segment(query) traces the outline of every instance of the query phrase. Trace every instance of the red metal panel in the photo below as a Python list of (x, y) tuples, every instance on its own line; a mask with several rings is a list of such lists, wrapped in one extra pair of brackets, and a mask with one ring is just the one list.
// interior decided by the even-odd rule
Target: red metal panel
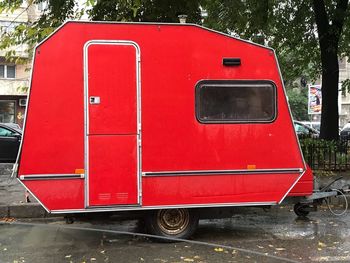
[(143, 206), (172, 205), (194, 205), (213, 204), (235, 203), (274, 202), (276, 203), (280, 201), (292, 184), (298, 178), (298, 174), (246, 174), (242, 175), (221, 175), (209, 176), (205, 175), (187, 176), (151, 177), (143, 177)]
[(93, 44), (88, 47), (88, 80), (89, 96), (96, 96), (100, 98), (100, 104), (89, 104), (89, 114), (91, 122), (89, 124), (89, 134), (136, 134), (136, 126), (137, 128), (136, 118), (136, 50), (134, 46), (129, 45), (103, 44)]
[(137, 184), (136, 141), (136, 135), (112, 136), (102, 135), (104, 136), (89, 136), (89, 204), (92, 206), (114, 205), (129, 204), (137, 204)]
[(63, 180), (50, 180), (28, 181), (24, 181), (25, 186), (28, 187), (35, 196), (39, 197), (40, 201), (45, 205), (47, 209), (51, 210), (72, 209), (84, 209), (84, 179), (65, 179)]
[(313, 173), (310, 167), (307, 164), (307, 169), (304, 174), (297, 183), (292, 189), (288, 195), (289, 196), (307, 196), (312, 194), (314, 189), (314, 178)]

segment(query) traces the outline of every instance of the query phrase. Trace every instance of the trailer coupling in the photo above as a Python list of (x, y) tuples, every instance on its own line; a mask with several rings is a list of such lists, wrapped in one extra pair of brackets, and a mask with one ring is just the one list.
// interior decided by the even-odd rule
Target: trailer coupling
[[(339, 216), (345, 214), (348, 208), (347, 194), (350, 192), (349, 185), (344, 186), (340, 189), (331, 188), (333, 184), (344, 177), (340, 176), (330, 182), (330, 183), (318, 190), (314, 190), (313, 194), (309, 196), (302, 197), (297, 199), (297, 202), (294, 202), (294, 211), (297, 216), (303, 217), (308, 216), (309, 212), (316, 211), (318, 206), (322, 205), (324, 200), (327, 205), (328, 209), (330, 210), (332, 214)], [(335, 197), (337, 196), (342, 196), (344, 199), (344, 210), (340, 213), (335, 212), (332, 208), (331, 203), (331, 197)]]

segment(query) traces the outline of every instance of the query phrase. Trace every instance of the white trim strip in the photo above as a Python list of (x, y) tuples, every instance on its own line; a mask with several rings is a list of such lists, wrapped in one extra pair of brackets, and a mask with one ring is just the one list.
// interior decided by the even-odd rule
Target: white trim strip
[(94, 45), (123, 45), (132, 46), (135, 48), (136, 66), (136, 92), (137, 114), (136, 118), (137, 126), (137, 146), (136, 144), (137, 150), (137, 183), (136, 181), (138, 191), (137, 196), (138, 204), (136, 205), (141, 205), (142, 201), (141, 182), (142, 178), (141, 173), (141, 79), (140, 75), (141, 71), (141, 67), (140, 63), (141, 59), (141, 54), (139, 45), (135, 42), (130, 40), (111, 40), (95, 39), (87, 41), (84, 45), (83, 50), (83, 63), (84, 85), (84, 112), (85, 110), (84, 119), (84, 135), (85, 149), (84, 154), (85, 162), (85, 207), (90, 207), (89, 192), (89, 125), (89, 99), (88, 62), (89, 61), (88, 54), (88, 50), (89, 46)]
[(149, 172), (143, 172), (142, 175), (144, 177), (167, 176), (182, 176), (205, 175), (226, 175), (249, 174), (277, 174), (298, 173), (302, 173), (304, 169), (300, 168), (283, 168), (279, 169), (249, 169), (227, 170), (203, 170), (181, 171), (171, 171)]
[(79, 209), (55, 210), (50, 211), (53, 214), (76, 213), (99, 212), (108, 212), (117, 211), (146, 210), (163, 209), (186, 208), (202, 208), (211, 207), (209, 208), (218, 207), (230, 207), (253, 206), (266, 206), (275, 205), (278, 203), (274, 201), (268, 201), (266, 202), (250, 202), (228, 203), (205, 204), (191, 204), (160, 206), (147, 206), (139, 207), (121, 206), (101, 208), (97, 208)]

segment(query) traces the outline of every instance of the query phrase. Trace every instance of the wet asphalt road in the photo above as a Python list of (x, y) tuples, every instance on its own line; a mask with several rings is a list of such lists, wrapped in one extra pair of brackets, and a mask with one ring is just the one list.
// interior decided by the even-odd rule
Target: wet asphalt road
[(313, 213), (306, 219), (297, 218), (289, 209), (276, 208), (266, 212), (258, 209), (226, 219), (214, 220), (202, 220), (196, 233), (190, 241), (168, 244), (158, 243), (146, 237), (133, 234), (142, 232), (137, 221), (122, 221), (100, 220), (78, 221), (71, 225), (67, 225), (62, 219), (56, 219), (29, 221), (16, 221), (12, 223), (0, 223), (0, 262), (87, 262), (213, 262), (350, 262), (350, 231), (349, 226), (350, 212), (340, 217), (334, 216), (327, 211), (320, 211)]

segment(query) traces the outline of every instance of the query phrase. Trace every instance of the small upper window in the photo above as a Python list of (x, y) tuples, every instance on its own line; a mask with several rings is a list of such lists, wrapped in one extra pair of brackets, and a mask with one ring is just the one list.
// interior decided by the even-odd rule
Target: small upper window
[(16, 77), (16, 66), (14, 65), (0, 65), (0, 78), (4, 78), (13, 79)]
[(276, 88), (272, 81), (267, 81), (233, 80), (231, 81), (219, 80), (200, 81), (196, 87), (196, 116), (199, 121), (205, 123), (230, 123), (253, 122), (270, 122), (274, 120), (276, 116)]

